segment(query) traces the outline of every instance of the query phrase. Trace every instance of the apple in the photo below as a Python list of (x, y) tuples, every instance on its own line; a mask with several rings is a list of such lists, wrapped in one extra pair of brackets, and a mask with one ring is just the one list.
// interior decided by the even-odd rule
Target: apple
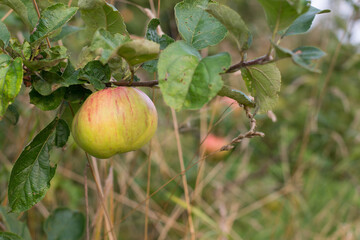
[(145, 93), (135, 88), (129, 87), (118, 87), (114, 88), (109, 88), (98, 91), (92, 94), (88, 97), (74, 117), (72, 125), (72, 134), (76, 143), (87, 152), (93, 156), (101, 159), (108, 158), (118, 153), (123, 153), (139, 149), (149, 141), (156, 131), (158, 118), (156, 109), (153, 103)]
[(222, 147), (228, 144), (229, 142), (226, 138), (217, 136), (211, 133), (206, 137), (206, 138), (203, 143), (202, 146), (207, 154), (211, 154), (210, 156), (211, 158), (219, 160), (224, 158), (225, 157), (226, 157), (229, 152), (230, 151), (224, 151), (216, 152)]

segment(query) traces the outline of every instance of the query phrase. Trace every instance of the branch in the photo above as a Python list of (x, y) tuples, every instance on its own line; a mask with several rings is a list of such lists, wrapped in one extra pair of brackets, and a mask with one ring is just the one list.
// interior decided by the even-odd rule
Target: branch
[[(249, 107), (255, 107), (255, 104), (247, 95), (240, 91), (231, 88), (231, 87), (227, 86), (223, 86), (223, 88), (219, 91), (218, 95), (221, 96), (225, 96), (235, 100), (241, 105), (243, 105)], [(137, 87), (154, 87), (158, 85), (158, 80), (151, 80), (153, 81), (148, 81), (132, 82), (126, 81), (112, 82), (106, 83), (106, 86), (109, 87), (112, 85), (118, 86)]]
[(240, 62), (229, 67), (225, 72), (226, 73), (232, 73), (237, 71), (241, 69), (242, 68), (253, 65), (263, 64), (268, 63), (272, 61), (271, 57), (269, 55), (265, 55), (256, 59), (251, 60), (247, 62)]
[(109, 82), (109, 84), (112, 84), (118, 86), (125, 86), (142, 87), (153, 87), (157, 85), (158, 85), (158, 80), (154, 80), (150, 81), (136, 82), (123, 81), (115, 82)]

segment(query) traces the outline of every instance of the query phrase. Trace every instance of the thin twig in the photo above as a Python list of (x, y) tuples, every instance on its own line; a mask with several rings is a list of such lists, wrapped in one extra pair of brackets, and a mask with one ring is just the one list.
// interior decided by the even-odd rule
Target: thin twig
[(265, 135), (264, 133), (255, 131), (256, 127), (256, 121), (253, 114), (251, 114), (249, 109), (248, 107), (244, 107), (246, 114), (250, 121), (250, 129), (248, 132), (239, 135), (235, 138), (227, 145), (223, 146), (221, 149), (221, 151), (227, 151), (233, 149), (235, 144), (236, 144), (242, 141), (243, 139), (248, 138), (252, 138), (257, 136), (264, 137)]
[[(195, 231), (192, 219), (191, 210), (190, 199), (187, 182), (186, 176), (185, 172), (183, 175), (182, 173), (182, 178), (184, 190), (185, 199), (187, 207), (188, 219), (191, 237), (192, 240), (195, 240)], [(174, 128), (176, 141), (177, 142), (177, 146), (179, 158), (181, 170), (182, 172), (185, 171), (185, 167), (184, 162), (182, 148), (179, 135), (179, 129), (176, 115), (175, 111), (172, 107), (171, 109), (172, 115)]]
[(158, 0), (158, 5), (157, 18), (160, 19), (160, 12), (161, 0)]
[(151, 170), (151, 148), (151, 142), (153, 141), (150, 141), (149, 146), (148, 160), (147, 179), (147, 186), (146, 197), (148, 200), (146, 201), (145, 210), (145, 235), (144, 240), (147, 240), (148, 238), (148, 219), (149, 209), (150, 197), (149, 199), (150, 192), (150, 188)]
[[(109, 215), (105, 204), (104, 195), (101, 185), (99, 176), (98, 171), (95, 171), (90, 161), (90, 159), (87, 153), (85, 152), (88, 162), (91, 173), (95, 181), (99, 198), (104, 211), (105, 217), (105, 225), (107, 229), (108, 236), (110, 240), (115, 240), (116, 238), (113, 227), (111, 223)], [(93, 161), (93, 162), (97, 163), (94, 161)]]
[(68, 5), (68, 7), (70, 7), (72, 3), (72, 0), (69, 0)]
[(88, 194), (88, 187), (87, 174), (87, 170), (89, 166), (87, 163), (84, 169), (84, 182), (85, 198), (86, 216), (86, 240), (90, 240), (89, 222), (89, 211)]
[(1, 22), (3, 22), (13, 11), (13, 9), (11, 9), (1, 18)]
[[(33, 0), (33, 3), (37, 13), (39, 20), (41, 17), (41, 15), (37, 4), (36, 0)], [(51, 45), (48, 37), (46, 37), (47, 44), (50, 49), (51, 47)]]

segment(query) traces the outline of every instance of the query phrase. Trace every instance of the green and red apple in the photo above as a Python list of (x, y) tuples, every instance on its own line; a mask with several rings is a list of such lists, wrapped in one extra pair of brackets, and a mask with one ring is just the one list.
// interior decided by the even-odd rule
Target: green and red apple
[(89, 96), (74, 117), (72, 125), (72, 133), (76, 143), (87, 152), (93, 156), (101, 159), (108, 158), (118, 153), (123, 153), (139, 149), (148, 142), (153, 136), (157, 128), (157, 122), (158, 120), (156, 108), (150, 98), (143, 92), (135, 88), (129, 87), (117, 87), (115, 88), (109, 88), (98, 91)]

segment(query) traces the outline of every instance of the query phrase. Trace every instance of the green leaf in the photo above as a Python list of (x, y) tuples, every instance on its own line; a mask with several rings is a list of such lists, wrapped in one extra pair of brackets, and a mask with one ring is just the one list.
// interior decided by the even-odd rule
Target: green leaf
[(155, 60), (151, 60), (144, 63), (141, 67), (146, 70), (146, 71), (150, 73), (154, 73), (158, 71), (157, 70), (158, 61), (156, 58)]
[(26, 41), (25, 40), (23, 44), (21, 44), (15, 39), (10, 39), (9, 44), (9, 45), (6, 49), (6, 50), (12, 58), (20, 57), (27, 60), (30, 59), (31, 53), (32, 55), (32, 50), (30, 44)]
[[(168, 45), (174, 42), (174, 39), (165, 34), (164, 34), (160, 37), (157, 33), (157, 28), (160, 24), (160, 23), (159, 19), (155, 18), (148, 23), (148, 25), (147, 30), (145, 35), (146, 39), (147, 39), (160, 44), (160, 48), (161, 50), (165, 49)], [(155, 60), (151, 60), (144, 63), (142, 66), (145, 70), (151, 73), (153, 73), (157, 72), (157, 67), (158, 61), (156, 58)]]
[(24, 239), (19, 236), (13, 233), (9, 232), (0, 232), (0, 240), (22, 240)]
[(47, 240), (76, 240), (81, 239), (85, 229), (85, 219), (84, 215), (80, 212), (71, 210), (66, 208), (59, 208), (52, 212), (51, 214), (45, 222), (44, 226), (44, 230), (47, 236)]
[(292, 35), (301, 34), (307, 32), (310, 28), (315, 17), (315, 15), (330, 12), (330, 10), (320, 10), (312, 6), (311, 5), (307, 12), (302, 15), (295, 20), (282, 36), (283, 37)]
[(295, 64), (296, 64), (310, 71), (317, 72), (321, 72), (314, 67), (316, 67), (312, 62), (312, 60), (315, 60), (320, 58), (326, 55), (323, 51), (315, 47), (309, 46), (303, 46), (293, 50), (293, 53), (292, 58)]
[(185, 99), (183, 107), (187, 109), (198, 109), (200, 108), (214, 97), (216, 96), (223, 86), (223, 82), (221, 77), (218, 73), (224, 73), (231, 63), (231, 56), (227, 53), (219, 53), (219, 54), (207, 57), (201, 60), (197, 66), (194, 73), (190, 84), (187, 91), (187, 95)]
[(12, 105), (9, 105), (6, 112), (4, 116), (4, 119), (8, 120), (12, 125), (16, 125), (18, 121), (20, 116), (17, 109), (14, 104), (10, 104)]
[(64, 120), (60, 119), (56, 128), (55, 141), (55, 146), (60, 147), (64, 147), (68, 140), (69, 134), (70, 136), (70, 130), (67, 124)]
[(92, 61), (90, 62), (80, 71), (79, 78), (89, 81), (95, 88), (95, 89), (100, 90), (104, 88), (105, 88), (105, 83), (109, 82), (111, 75), (111, 73), (108, 65), (103, 65), (100, 61), (96, 60), (97, 61)]
[(169, 36), (165, 34), (163, 34), (160, 38), (160, 49), (163, 50), (169, 45), (170, 45), (170, 44), (175, 42), (175, 40)]
[(63, 80), (64, 81), (60, 84), (63, 85), (61, 86), (68, 87), (72, 85), (76, 85), (85, 83), (85, 82), (78, 79), (80, 72), (80, 70), (75, 70), (70, 61), (68, 61), (68, 63), (64, 71), (61, 76)]
[(51, 94), (56, 90), (62, 87), (63, 78), (61, 76), (54, 72), (43, 71), (38, 75), (32, 75), (32, 85), (35, 90), (40, 94), (44, 96), (47, 96)]
[[(307, 2), (303, 2), (301, 8), (293, 1), (283, 0), (258, 0), (264, 9), (269, 27), (272, 31), (276, 30), (276, 32), (283, 30), (290, 26), (297, 18), (308, 10), (309, 6)], [(301, 9), (301, 13), (297, 10)]]
[(60, 88), (55, 91), (50, 94), (51, 95), (44, 96), (39, 93), (34, 89), (33, 88), (29, 94), (30, 98), (30, 103), (33, 104), (40, 109), (44, 111), (47, 111), (56, 109), (61, 103), (64, 98), (65, 92), (66, 92), (65, 88)]
[(102, 0), (79, 0), (79, 5), (81, 13), (81, 16), (88, 28), (90, 35), (92, 35), (98, 28), (103, 28), (113, 34), (120, 33), (118, 34), (128, 35), (124, 21), (121, 15), (117, 9), (113, 5), (109, 4)]
[(88, 96), (89, 96), (93, 93), (88, 89), (87, 89), (80, 85), (74, 85), (67, 88), (66, 89), (65, 97), (64, 98), (66, 101), (75, 103), (84, 102)]
[(279, 46), (273, 43), (274, 48), (275, 47), (277, 59), (288, 58), (288, 57), (292, 58), (293, 62), (301, 67), (313, 72), (318, 72), (320, 71), (315, 68), (315, 66), (312, 61), (320, 58), (326, 55), (323, 51), (315, 47), (309, 46), (304, 46), (297, 48), (292, 51), (288, 49)]
[(35, 9), (32, 1), (26, 0), (0, 0), (0, 4), (4, 4), (8, 6), (14, 10), (14, 11), (31, 30), (35, 27), (38, 21), (38, 16)]
[(280, 91), (281, 81), (281, 75), (275, 63), (271, 63), (263, 65), (256, 65), (247, 67), (242, 70), (242, 75), (244, 80), (251, 95), (255, 97), (255, 101), (259, 107), (261, 112), (265, 112), (272, 109), (276, 103), (278, 98), (278, 92)]
[(117, 33), (114, 35), (102, 28), (98, 29), (95, 33), (91, 44), (90, 49), (96, 53), (100, 51), (99, 55), (101, 56), (99, 60), (104, 64), (106, 64), (116, 48), (117, 48), (122, 44), (130, 40), (128, 37), (121, 35)]
[(194, 47), (194, 48), (199, 49), (218, 44), (219, 42), (223, 40), (227, 32), (226, 28), (215, 18), (209, 15), (205, 10), (208, 4), (209, 0), (185, 0), (175, 5), (175, 15), (178, 29), (181, 35), (186, 42)]
[(7, 57), (0, 55), (0, 69), (0, 120), (4, 114), (9, 104), (12, 103), (15, 98), (18, 94), (20, 90), (23, 77), (22, 60), (21, 58), (16, 58), (13, 62)]
[(70, 35), (78, 32), (84, 29), (85, 28), (81, 28), (76, 26), (64, 26), (63, 28), (62, 26), (61, 32), (50, 40), (55, 41), (57, 41), (62, 39)]
[(157, 28), (160, 24), (160, 23), (159, 19), (155, 18), (153, 19), (151, 19), (151, 20), (148, 24), (145, 36), (146, 38), (147, 39), (152, 41), (158, 43), (160, 42), (160, 38), (157, 32)]
[(140, 64), (150, 60), (158, 58), (159, 53), (160, 49), (160, 45), (152, 41), (151, 41), (144, 39), (137, 39), (130, 41), (126, 42), (116, 49), (116, 53), (117, 55), (122, 57), (127, 61), (129, 65), (134, 66), (138, 64)]
[(42, 69), (48, 69), (56, 65), (61, 62), (68, 57), (67, 55), (67, 51), (66, 47), (62, 46), (54, 46), (56, 47), (47, 48), (43, 50), (40, 54), (41, 58), (32, 60), (26, 60), (24, 61), (24, 65), (26, 66), (30, 69), (36, 71), (38, 71)]
[(166, 103), (170, 106), (178, 110), (182, 108), (189, 109), (196, 109), (200, 108), (215, 96), (216, 96), (222, 87), (223, 83), (219, 74), (225, 71), (230, 66), (231, 60), (229, 54), (225, 53), (221, 53), (213, 56), (207, 57), (201, 60), (201, 58), (197, 50), (182, 41), (179, 41), (172, 44), (161, 53), (159, 60), (158, 66), (159, 84)]
[(41, 16), (35, 30), (30, 37), (30, 41), (32, 44), (36, 44), (52, 34), (57, 30), (67, 23), (76, 13), (78, 9), (77, 7), (68, 7), (63, 4), (59, 3), (51, 6), (42, 11)]
[(10, 33), (7, 28), (5, 24), (4, 23), (0, 21), (0, 43), (2, 42), (4, 45), (5, 48), (8, 44), (10, 39)]
[[(6, 226), (6, 230), (7, 229), (13, 233), (17, 234), (18, 236), (23, 238), (25, 240), (32, 240), (29, 230), (26, 224), (25, 223), (18, 220), (18, 214), (12, 213), (8, 213), (7, 209), (4, 208), (6, 207), (0, 206), (0, 216), (2, 220), (2, 223)], [(0, 238), (1, 240), (1, 236)]]
[(52, 167), (50, 164), (50, 151), (54, 144), (55, 132), (59, 119), (57, 117), (34, 138), (31, 143), (26, 146), (20, 156), (15, 163), (11, 172), (8, 190), (9, 204), (13, 212), (19, 212), (27, 210), (40, 201), (45, 195), (50, 186), (50, 182), (54, 175), (56, 166)]
[(210, 3), (207, 7), (206, 11), (209, 13), (221, 22), (234, 37), (238, 44), (239, 49), (245, 50), (249, 48), (252, 40), (252, 36), (247, 27), (241, 16), (236, 12), (230, 8), (224, 5), (216, 3)]

